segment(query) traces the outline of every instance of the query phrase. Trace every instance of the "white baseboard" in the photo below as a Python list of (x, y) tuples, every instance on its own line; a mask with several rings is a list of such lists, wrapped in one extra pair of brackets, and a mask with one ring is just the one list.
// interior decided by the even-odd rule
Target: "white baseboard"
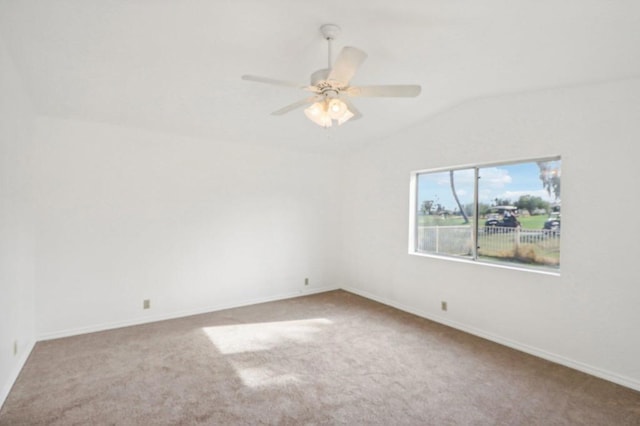
[(173, 312), (148, 316), (121, 321), (93, 325), (39, 334), (37, 338), (40, 341), (50, 340), (60, 338), (108, 330), (160, 321), (207, 313), (256, 304), (269, 302), (325, 292), (339, 289), (339, 287), (324, 287), (312, 288), (261, 298), (248, 299), (236, 302)]
[(640, 381), (630, 378), (577, 361), (534, 347), (515, 341), (457, 322), (438, 316), (431, 315), (422, 311), (376, 295), (363, 290), (350, 287), (341, 287), (344, 290), (398, 309), (451, 327), (529, 354), (591, 375), (606, 380), (635, 390), (640, 391)]
[(31, 341), (26, 343), (23, 347), (22, 352), (20, 353), (16, 363), (9, 376), (6, 383), (4, 383), (2, 388), (0, 391), (0, 409), (1, 409), (21, 371), (30, 355), (35, 345), (36, 341)]

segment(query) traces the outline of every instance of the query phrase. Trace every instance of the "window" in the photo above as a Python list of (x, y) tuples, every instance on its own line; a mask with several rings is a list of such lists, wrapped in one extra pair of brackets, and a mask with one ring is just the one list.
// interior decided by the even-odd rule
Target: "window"
[(561, 214), (560, 184), (561, 180), (561, 157), (533, 160), (416, 172), (412, 174), (412, 202), (410, 249), (411, 253), (460, 258), (481, 262), (503, 264), (537, 270), (558, 271), (560, 266)]

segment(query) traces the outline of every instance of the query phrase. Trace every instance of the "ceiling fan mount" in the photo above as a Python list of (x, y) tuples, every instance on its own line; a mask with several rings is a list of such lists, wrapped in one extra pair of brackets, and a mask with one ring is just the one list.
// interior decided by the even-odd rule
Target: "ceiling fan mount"
[(320, 31), (324, 38), (328, 40), (333, 40), (340, 34), (341, 30), (341, 29), (338, 25), (332, 24), (325, 24), (320, 27)]
[(341, 31), (340, 27), (334, 24), (325, 24), (320, 27), (320, 32), (328, 43), (328, 67), (312, 72), (309, 86), (292, 82), (251, 75), (243, 75), (241, 79), (275, 85), (299, 88), (313, 93), (313, 95), (273, 112), (272, 115), (282, 115), (293, 110), (309, 105), (305, 110), (305, 115), (313, 122), (323, 127), (331, 127), (334, 121), (340, 125), (351, 119), (357, 119), (363, 116), (349, 100), (353, 97), (417, 97), (421, 91), (421, 87), (417, 85), (387, 85), (365, 86), (351, 86), (350, 83), (357, 70), (367, 57), (366, 53), (354, 47), (344, 47), (332, 65), (332, 43)]

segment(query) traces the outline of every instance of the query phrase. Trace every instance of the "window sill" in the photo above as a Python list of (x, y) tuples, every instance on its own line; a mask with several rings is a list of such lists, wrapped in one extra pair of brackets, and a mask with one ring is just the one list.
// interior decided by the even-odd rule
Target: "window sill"
[(448, 261), (478, 265), (496, 268), (520, 271), (525, 272), (560, 277), (560, 271), (554, 271), (532, 268), (523, 267), (511, 265), (507, 265), (500, 263), (482, 260), (478, 260), (468, 259), (460, 257), (439, 255), (409, 251), (409, 255), (429, 258), (440, 259)]

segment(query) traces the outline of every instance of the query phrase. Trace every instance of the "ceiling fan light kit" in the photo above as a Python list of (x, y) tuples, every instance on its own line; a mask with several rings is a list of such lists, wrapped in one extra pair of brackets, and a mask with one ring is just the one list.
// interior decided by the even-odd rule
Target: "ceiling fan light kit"
[(313, 93), (313, 96), (301, 100), (275, 111), (271, 115), (282, 115), (293, 110), (309, 105), (304, 111), (305, 115), (314, 123), (325, 128), (331, 127), (334, 121), (341, 125), (352, 119), (357, 119), (363, 116), (349, 100), (353, 97), (414, 97), (420, 94), (422, 88), (418, 85), (387, 85), (365, 86), (350, 86), (350, 82), (359, 67), (367, 57), (366, 53), (359, 49), (352, 47), (344, 47), (333, 64), (331, 63), (332, 53), (332, 42), (340, 32), (340, 27), (334, 24), (325, 24), (319, 30), (328, 43), (328, 68), (319, 70), (311, 74), (311, 86), (286, 81), (250, 75), (243, 75), (242, 79), (250, 81), (282, 86), (299, 88)]
[(326, 128), (331, 127), (334, 120), (337, 121), (338, 125), (342, 125), (356, 115), (351, 111), (350, 111), (347, 105), (339, 99), (335, 98), (331, 99), (327, 98), (324, 100), (313, 104), (304, 110), (305, 114), (310, 120), (319, 125)]

